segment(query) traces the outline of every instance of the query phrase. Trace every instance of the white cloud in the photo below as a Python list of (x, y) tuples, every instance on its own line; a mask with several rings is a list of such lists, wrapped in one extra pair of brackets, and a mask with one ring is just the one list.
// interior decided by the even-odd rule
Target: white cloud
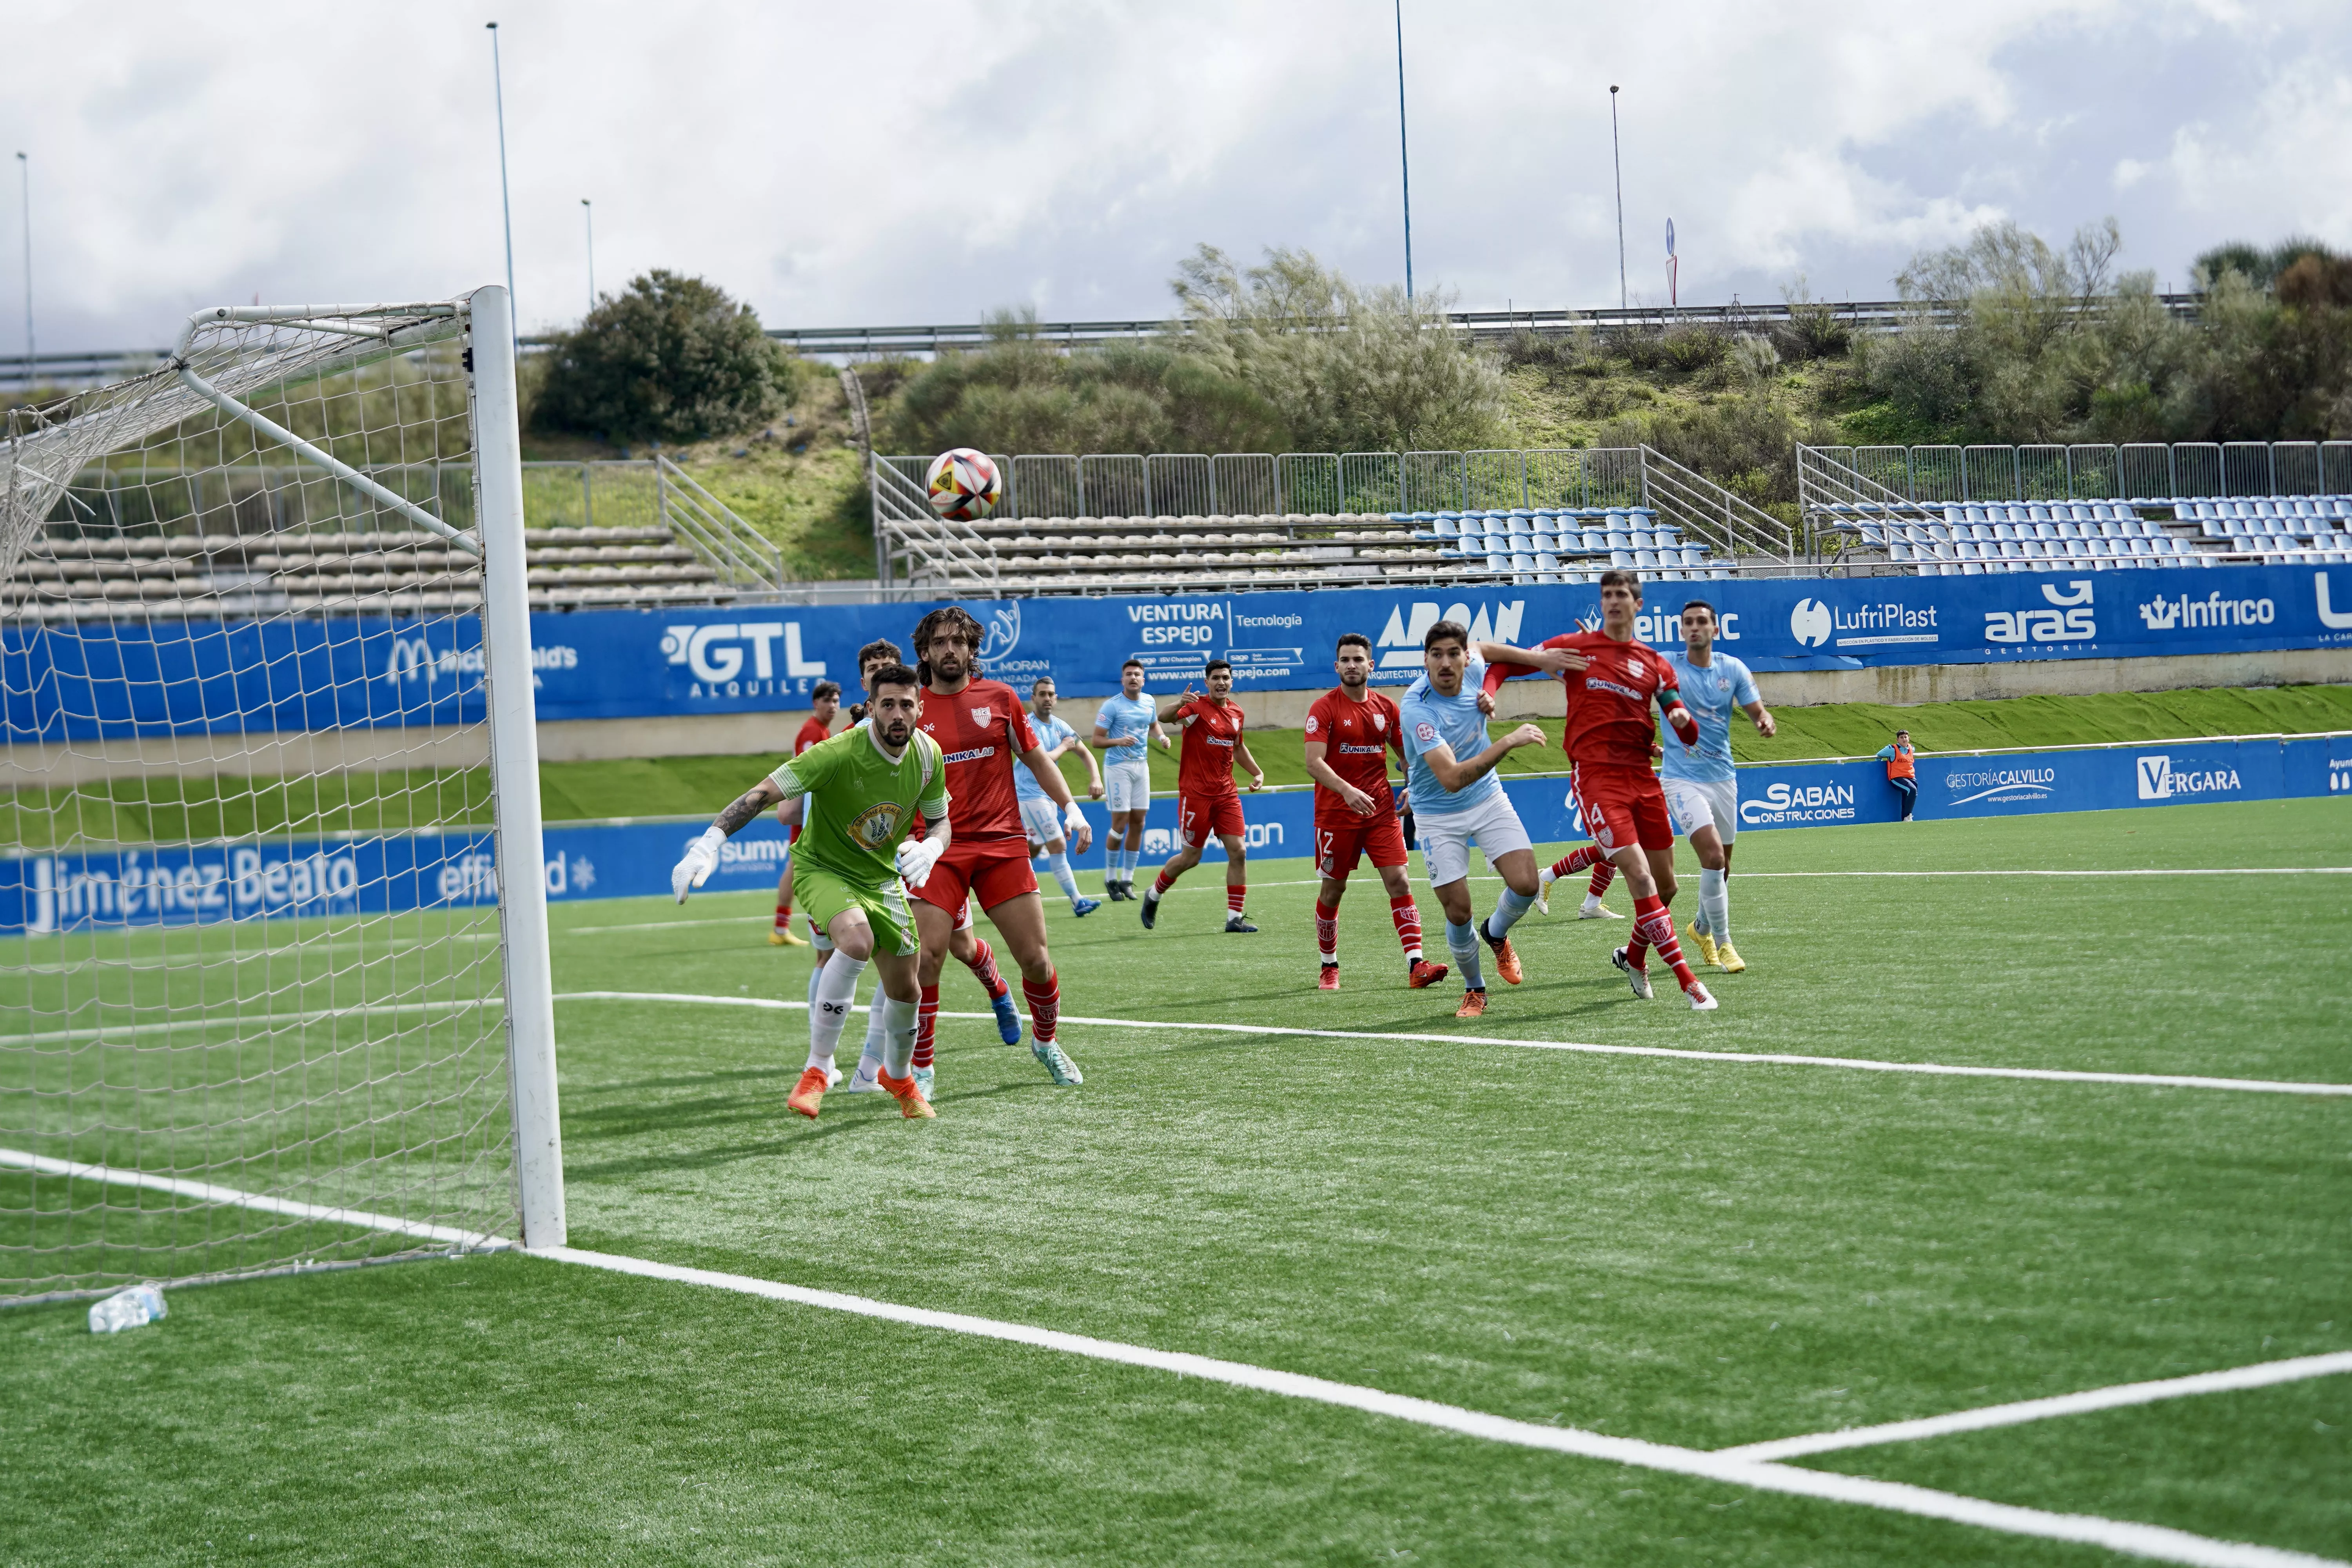
[[(1096, 0), (921, 0), (858, 7), (501, 0), (519, 301), (527, 324), (566, 321), (585, 300), (580, 197), (595, 199), (600, 283), (659, 265), (706, 274), (751, 300), (770, 322), (819, 325), (968, 319), (989, 305), (1029, 301), (1049, 317), (1157, 315), (1174, 260), (1203, 239), (1249, 257), (1267, 244), (1303, 245), (1368, 281), (1401, 273), (1393, 40), (1385, 9), (1337, 0), (1129, 8)], [(1607, 86), (1620, 81), (1628, 275), (1637, 293), (1662, 294), (1664, 221), (1681, 230), (1685, 300), (1758, 299), (1801, 269), (1823, 294), (1880, 295), (1906, 254), (2004, 215), (2061, 233), (2122, 196), (2127, 240), (2169, 263), (2225, 235), (2311, 230), (2352, 242), (2352, 73), (2328, 9), (2011, 0), (1855, 16), (1825, 2), (1583, 12), (1503, 0), (1406, 5), (1417, 281), (1451, 283), (1474, 305), (1613, 303), (1618, 250)], [(47, 347), (160, 342), (202, 302), (444, 294), (503, 274), (484, 14), (439, 0), (320, 6), (256, 0), (226, 39), (218, 15), (149, 0), (107, 7), (16, 6), (0, 70), (0, 139), (34, 153), (37, 287)], [(16, 298), (14, 218), (0, 215), (0, 301)]]

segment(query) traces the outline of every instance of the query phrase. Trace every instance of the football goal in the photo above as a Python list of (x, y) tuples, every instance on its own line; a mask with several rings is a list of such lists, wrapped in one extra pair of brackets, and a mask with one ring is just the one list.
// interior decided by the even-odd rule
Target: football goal
[(564, 1235), (511, 310), (504, 289), (435, 303), (204, 310), (190, 319), (167, 363), (152, 373), (12, 414), (0, 459), (0, 694), (5, 722), (5, 845), (0, 845), (0, 1303), (520, 1245), (561, 1245)]

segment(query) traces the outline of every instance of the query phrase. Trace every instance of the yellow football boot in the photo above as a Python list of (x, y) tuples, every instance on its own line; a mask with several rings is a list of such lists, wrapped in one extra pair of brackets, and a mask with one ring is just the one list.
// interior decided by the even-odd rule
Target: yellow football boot
[(1729, 942), (1716, 944), (1713, 961), (1727, 973), (1743, 973), (1748, 966)]
[(777, 946), (805, 947), (809, 945), (807, 940), (799, 936), (787, 927), (782, 930), (772, 930), (768, 938), (770, 944)]
[(1718, 963), (1718, 948), (1712, 937), (1699, 930), (1694, 921), (1688, 931), (1688, 942), (1698, 953), (1704, 962), (1711, 965)]

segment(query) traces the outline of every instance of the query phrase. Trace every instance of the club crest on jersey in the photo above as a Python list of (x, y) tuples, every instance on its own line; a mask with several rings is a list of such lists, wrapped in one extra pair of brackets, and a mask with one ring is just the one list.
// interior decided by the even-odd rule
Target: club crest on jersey
[(1415, 731), (1417, 739), (1424, 744), (1434, 742), (1437, 738), (1437, 732), (1433, 724), (1424, 721), (1418, 724)]
[(1370, 715), (1370, 721), (1377, 733), (1385, 733), (1385, 713), (1376, 711)]
[(846, 826), (847, 834), (857, 844), (869, 850), (881, 849), (893, 844), (900, 835), (902, 819), (901, 807), (896, 802), (877, 802), (868, 807)]
[(992, 710), (990, 707), (982, 705), (967, 708), (973, 725), (985, 726), (991, 722), (992, 716)]

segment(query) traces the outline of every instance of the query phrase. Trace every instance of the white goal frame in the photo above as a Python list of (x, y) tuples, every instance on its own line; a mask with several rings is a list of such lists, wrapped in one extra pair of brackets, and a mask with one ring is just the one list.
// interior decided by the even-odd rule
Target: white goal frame
[[(0, 1169), (168, 1193), (201, 1205), (247, 1209), (405, 1237), (418, 1245), (397, 1255), (564, 1247), (567, 1237), (539, 776), (514, 325), (508, 289), (492, 284), (443, 303), (214, 308), (192, 314), (162, 373), (92, 398), (89, 412), (39, 427), (54, 456), (35, 468), (41, 442), (0, 444), (0, 579), (9, 575), (60, 495), (70, 504), (75, 467), (143, 434), (136, 420), (176, 417), (142, 412), (160, 395), (196, 396), (296, 462), (480, 560), (480, 626), (499, 963), (498, 972), (505, 1054), (516, 1237), (499, 1237), (352, 1208), (306, 1203), (137, 1168), (139, 1163), (93, 1165), (0, 1148)], [(477, 534), (466, 532), (249, 405), (243, 387), (226, 390), (199, 369), (198, 334), (219, 324), (351, 337), (359, 352), (397, 353), (453, 338), (461, 341)], [(152, 1278), (191, 1279), (250, 1277), (314, 1266), (299, 1259)], [(70, 1289), (16, 1300), (102, 1294), (103, 1289)], [(20, 773), (2, 782), (15, 788), (38, 779)], [(67, 436), (79, 418), (89, 422), (84, 435)]]

